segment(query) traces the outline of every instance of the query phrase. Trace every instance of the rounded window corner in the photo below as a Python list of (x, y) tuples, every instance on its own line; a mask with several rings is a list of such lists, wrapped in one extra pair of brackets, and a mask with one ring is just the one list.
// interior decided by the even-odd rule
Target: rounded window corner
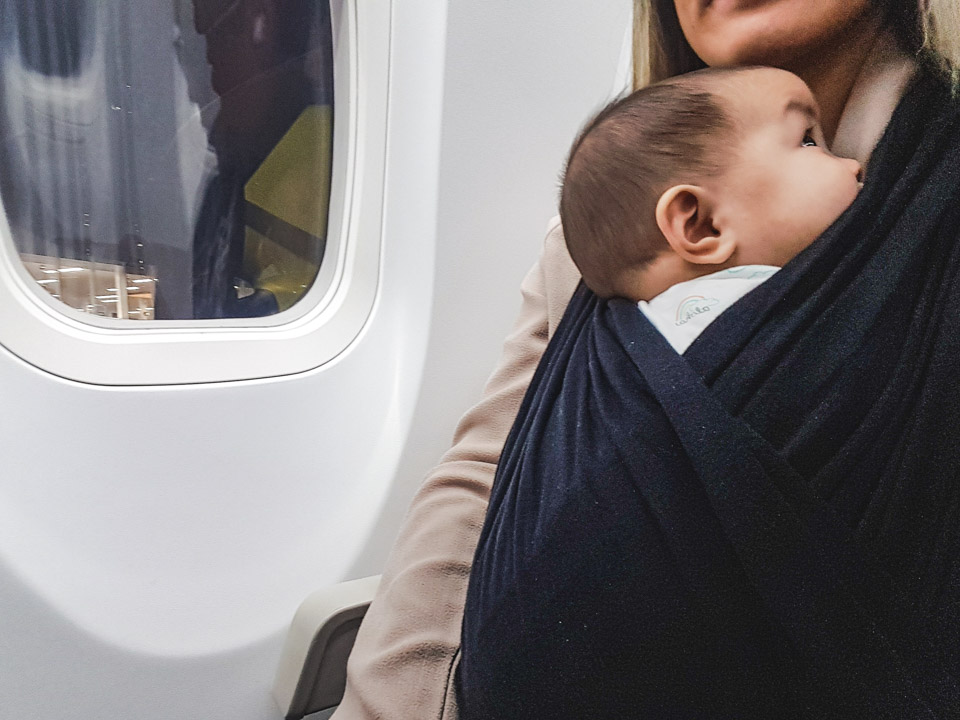
[[(299, 70), (315, 84), (286, 113), (292, 120), (268, 140), (246, 142), (220, 154), (211, 173), (210, 146), (236, 139), (217, 118), (238, 109), (224, 100), (231, 82), (214, 63), (208, 67), (208, 94), (221, 92), (216, 112), (198, 107), (183, 127), (184, 97), (202, 102), (201, 64), (207, 56), (195, 44), (230, 30), (237, 17), (184, 13), (185, 0), (171, 0), (170, 6), (137, 2), (115, 10), (97, 4), (92, 12), (99, 25), (85, 41), (89, 58), (50, 80), (31, 66), (10, 69), (12, 32), (0, 33), (8, 47), (0, 49), (0, 138), (29, 129), (30, 116), (11, 99), (11, 90), (33, 80), (32, 93), (49, 101), (45, 108), (68, 126), (85, 104), (84, 92), (94, 92), (109, 107), (105, 118), (84, 115), (87, 141), (94, 136), (109, 152), (67, 159), (61, 146), (47, 151), (62, 169), (83, 166), (87, 174), (54, 177), (43, 172), (0, 183), (0, 207), (16, 208), (0, 218), (4, 260), (0, 269), (0, 344), (33, 366), (64, 378), (101, 385), (190, 384), (248, 380), (302, 373), (324, 365), (348, 348), (370, 318), (378, 291), (389, 62), (390, 5), (331, 0), (326, 17), (308, 33), (287, 23), (285, 40), (296, 53), (312, 42)], [(122, 99), (135, 80), (162, 64), (178, 68), (168, 97), (151, 100), (172, 105), (152, 118)], [(170, 164), (178, 179), (193, 178), (192, 186), (157, 180), (161, 168), (149, 165), (164, 137), (177, 151)], [(163, 235), (165, 207), (177, 208), (181, 235)], [(0, 170), (17, 162), (18, 143), (0, 143)], [(111, 41), (128, 65), (118, 68), (102, 60)], [(112, 210), (102, 232), (93, 232), (104, 206)], [(107, 188), (99, 195), (90, 180), (97, 172)], [(204, 148), (200, 131), (207, 124), (212, 136)], [(47, 205), (34, 198), (42, 190), (49, 193)], [(253, 122), (253, 117), (231, 117), (231, 123)], [(67, 226), (56, 213), (69, 214), (74, 224)], [(170, 29), (169, 38), (155, 32), (158, 25)], [(71, 104), (68, 90), (83, 85)], [(17, 204), (26, 195), (39, 206)], [(151, 238), (181, 238), (165, 244)], [(57, 206), (58, 197), (72, 208)]]

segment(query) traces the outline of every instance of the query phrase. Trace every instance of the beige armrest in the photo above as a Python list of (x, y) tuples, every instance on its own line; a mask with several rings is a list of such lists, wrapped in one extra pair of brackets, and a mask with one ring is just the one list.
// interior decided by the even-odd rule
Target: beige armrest
[(345, 688), (347, 660), (361, 622), (377, 588), (381, 576), (371, 576), (322, 589), (310, 595), (298, 608), (285, 641), (273, 690), (274, 696), (287, 720), (298, 720), (308, 714), (335, 706), (340, 702)]

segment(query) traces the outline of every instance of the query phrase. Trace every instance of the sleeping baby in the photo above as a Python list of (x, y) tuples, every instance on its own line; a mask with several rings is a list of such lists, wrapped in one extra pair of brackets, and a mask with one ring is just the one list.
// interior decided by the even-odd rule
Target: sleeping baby
[(680, 354), (726, 308), (770, 276), (818, 237), (853, 201), (862, 185), (860, 163), (832, 155), (826, 148), (813, 95), (801, 78), (780, 69), (758, 68), (708, 69), (676, 77), (640, 90), (607, 106), (587, 125), (570, 151), (561, 192), (560, 212), (568, 249), (587, 286), (601, 297), (624, 297), (633, 301)]

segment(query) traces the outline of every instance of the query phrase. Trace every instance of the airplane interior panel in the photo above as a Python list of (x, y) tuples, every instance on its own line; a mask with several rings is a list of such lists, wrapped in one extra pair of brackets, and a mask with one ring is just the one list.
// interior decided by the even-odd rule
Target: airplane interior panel
[(629, 75), (631, 2), (622, 0), (585, 10), (582, 0), (462, 3), (403, 0), (130, 0), (0, 0), (0, 457), (0, 718), (276, 720), (283, 716), (271, 692), (285, 636), (299, 604), (316, 589), (380, 573), (407, 507), (421, 480), (448, 447), (457, 420), (479, 397), (520, 304), (520, 282), (538, 256), (548, 221), (556, 214), (558, 174), (573, 137), (589, 115), (625, 87)]

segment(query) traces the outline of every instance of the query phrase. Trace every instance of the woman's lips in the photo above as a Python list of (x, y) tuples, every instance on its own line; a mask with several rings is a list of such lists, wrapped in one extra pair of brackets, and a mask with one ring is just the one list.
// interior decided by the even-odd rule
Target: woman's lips
[(704, 9), (711, 8), (716, 11), (739, 11), (753, 9), (761, 5), (768, 4), (778, 0), (701, 0)]

